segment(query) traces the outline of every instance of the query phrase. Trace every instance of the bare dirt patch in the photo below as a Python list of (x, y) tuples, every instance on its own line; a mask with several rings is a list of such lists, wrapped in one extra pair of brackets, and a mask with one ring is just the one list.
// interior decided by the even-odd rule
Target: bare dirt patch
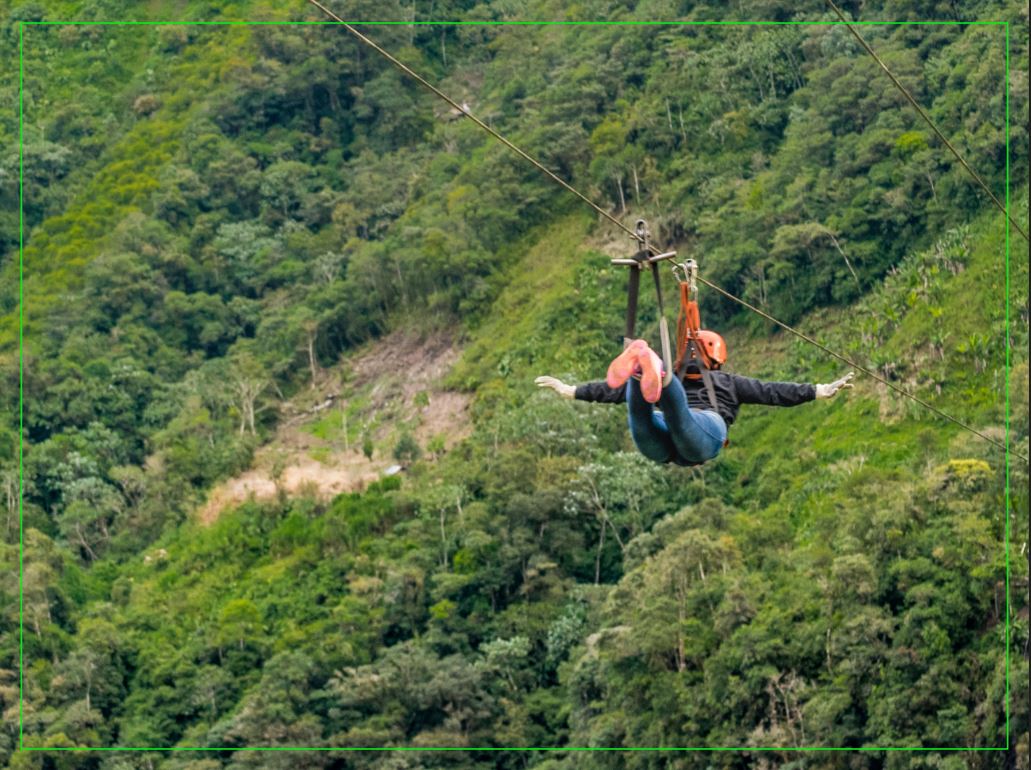
[(443, 377), (459, 357), (460, 351), (449, 336), (438, 334), (428, 336), (400, 330), (369, 346), (352, 360), (349, 367), (356, 377), (358, 386), (373, 381), (381, 381), (385, 377), (401, 376), (405, 383), (403, 390), (406, 395), (412, 395)]
[(249, 499), (262, 500), (272, 499), (282, 492), (290, 496), (308, 494), (320, 499), (330, 499), (341, 493), (359, 490), (382, 476), (390, 462), (371, 462), (358, 452), (334, 453), (325, 464), (309, 457), (291, 455), (289, 464), (282, 468), (276, 480), (276, 470), (269, 466), (269, 456), (275, 457), (277, 450), (267, 448), (260, 451), (255, 463), (266, 467), (256, 467), (218, 485), (210, 494), (205, 504), (198, 512), (198, 519), (205, 525), (213, 523), (224, 509), (241, 504)]
[[(300, 394), (282, 409), (284, 416), (274, 438), (257, 452), (251, 469), (216, 486), (196, 515), (202, 524), (212, 524), (223, 510), (251, 499), (270, 499), (281, 493), (292, 495), (308, 494), (324, 501), (344, 492), (358, 491), (382, 476), (396, 462), (385, 448), (391, 441), (395, 424), (402, 422), (413, 427), (412, 434), (423, 447), (437, 436), (446, 450), (470, 434), (469, 395), (443, 389), (441, 382), (461, 354), (450, 337), (440, 334), (429, 336), (397, 332), (364, 348), (332, 370), (325, 371), (317, 388)], [(367, 398), (366, 416), (372, 421), (378, 415), (391, 415), (391, 419), (382, 421), (374, 436), (379, 446), (371, 460), (342, 436), (329, 441), (312, 434), (307, 426), (325, 416), (327, 409), (344, 409), (351, 399)]]

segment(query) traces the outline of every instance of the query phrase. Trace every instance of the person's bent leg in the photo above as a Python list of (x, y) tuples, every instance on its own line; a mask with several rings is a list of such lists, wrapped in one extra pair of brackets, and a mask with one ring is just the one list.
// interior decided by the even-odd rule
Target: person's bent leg
[(669, 432), (670, 439), (679, 455), (692, 462), (703, 462), (713, 458), (718, 454), (726, 438), (727, 430), (724, 421), (716, 412), (707, 410), (694, 410), (690, 408), (682, 383), (675, 377), (668, 386), (664, 387), (659, 401)]
[(627, 383), (626, 399), (627, 403), (629, 429), (635, 445), (644, 456), (656, 462), (665, 463), (672, 461), (676, 457), (677, 451), (661, 415), (656, 414), (653, 404), (644, 400), (639, 381), (631, 377)]

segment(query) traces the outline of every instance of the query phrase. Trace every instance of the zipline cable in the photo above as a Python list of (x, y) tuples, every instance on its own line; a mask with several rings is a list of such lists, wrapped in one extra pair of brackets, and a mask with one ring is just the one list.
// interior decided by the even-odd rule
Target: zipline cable
[(1009, 221), (1025, 240), (1029, 241), (1029, 236), (1020, 225), (1007, 211), (1006, 207), (991, 190), (986, 183), (968, 163), (933, 121), (912, 95), (847, 19), (837, 5), (831, 0), (825, 0), (854, 37), (884, 71), (896, 87), (910, 103), (939, 139), (951, 152), (968, 173), (990, 198), (995, 205), (1006, 215)]
[[(379, 53), (396, 67), (467, 117), (507, 147), (536, 167), (599, 214), (632, 237), (638, 239), (635, 232), (544, 166), (538, 161), (495, 130), (473, 115), (459, 103), (427, 81), (411, 69), (316, 0), (307, 0), (336, 21), (359, 40)], [(951, 416), (911, 393), (893, 384), (882, 377), (793, 328), (709, 281), (698, 276), (699, 280), (714, 290), (774, 323), (789, 332), (864, 373), (902, 395), (912, 400), (999, 448), (1007, 450), (1005, 445)], [(649, 249), (655, 256), (660, 253), (657, 248), (649, 244)], [(1015, 456), (1027, 462), (1027, 458), (1013, 451)]]
[(316, 0), (309, 0), (310, 3), (320, 9), (358, 39), (375, 50), (396, 67), (457, 110), (461, 114), (468, 118), (503, 144), (529, 162), (569, 192), (578, 197), (598, 213), (634, 237), (634, 232), (550, 170), (539, 161), (528, 154), (491, 127), (471, 113), (468, 109), (434, 86), (410, 68), (338, 16)]

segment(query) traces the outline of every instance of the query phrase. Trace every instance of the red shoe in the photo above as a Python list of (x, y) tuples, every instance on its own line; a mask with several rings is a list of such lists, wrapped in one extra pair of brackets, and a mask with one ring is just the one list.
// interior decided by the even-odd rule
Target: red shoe
[(659, 401), (662, 389), (663, 369), (662, 359), (652, 350), (646, 349), (639, 357), (642, 373), (640, 381), (642, 393), (645, 400), (650, 403), (655, 403)]
[(647, 343), (640, 338), (631, 342), (611, 363), (608, 369), (606, 381), (610, 388), (620, 388), (639, 368), (638, 358), (643, 351), (648, 350)]

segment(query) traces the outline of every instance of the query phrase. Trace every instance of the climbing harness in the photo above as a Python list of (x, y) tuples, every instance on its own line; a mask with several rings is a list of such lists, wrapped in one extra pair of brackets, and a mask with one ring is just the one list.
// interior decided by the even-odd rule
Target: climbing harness
[(676, 375), (679, 379), (702, 380), (708, 399), (713, 411), (718, 411), (714, 387), (712, 383), (711, 372), (717, 365), (702, 343), (700, 323), (700, 314), (697, 302), (697, 263), (692, 258), (673, 266), (673, 271), (679, 285), (680, 307), (677, 325), (677, 356), (675, 366)]
[[(598, 205), (523, 150), (467, 110), (462, 105), (434, 86), (374, 42), (316, 0), (309, 1), (363, 43), (375, 50), (399, 69), (456, 109), (460, 110), (462, 114), (591, 208), (602, 217), (637, 240), (638, 235), (613, 215)], [(905, 397), (917, 402), (934, 413), (948, 420), (1009, 454), (1010, 450), (1008, 446), (935, 407), (912, 393), (894, 384), (867, 368), (838, 353), (698, 275), (697, 280), (751, 311), (763, 317), (792, 334), (815, 346)], [(662, 255), (649, 243), (645, 250), (655, 258)], [(1028, 458), (1012, 451), (1013, 455), (1027, 463)], [(858, 37), (858, 33), (846, 22), (852, 34)], [(872, 50), (863, 42), (868, 51), (876, 57)], [(974, 173), (964, 161), (963, 166)], [(1026, 240), (1027, 235), (1017, 226)], [(996, 205), (1001, 205), (993, 195)], [(936, 128), (935, 134), (942, 135)], [(845, 21), (839, 10), (838, 15)], [(924, 118), (933, 126), (929, 118)], [(882, 67), (891, 74), (882, 63)]]
[(659, 267), (659, 263), (675, 257), (676, 251), (654, 254), (649, 241), (650, 233), (645, 220), (639, 219), (636, 223), (633, 237), (639, 248), (633, 256), (627, 259), (617, 258), (610, 260), (612, 264), (629, 267), (627, 290), (627, 303), (626, 322), (623, 341), (624, 349), (635, 339), (635, 331), (641, 272), (650, 266), (654, 281), (659, 317), (660, 342), (664, 367), (663, 386), (668, 386), (672, 379), (674, 372), (668, 323), (665, 316)]

